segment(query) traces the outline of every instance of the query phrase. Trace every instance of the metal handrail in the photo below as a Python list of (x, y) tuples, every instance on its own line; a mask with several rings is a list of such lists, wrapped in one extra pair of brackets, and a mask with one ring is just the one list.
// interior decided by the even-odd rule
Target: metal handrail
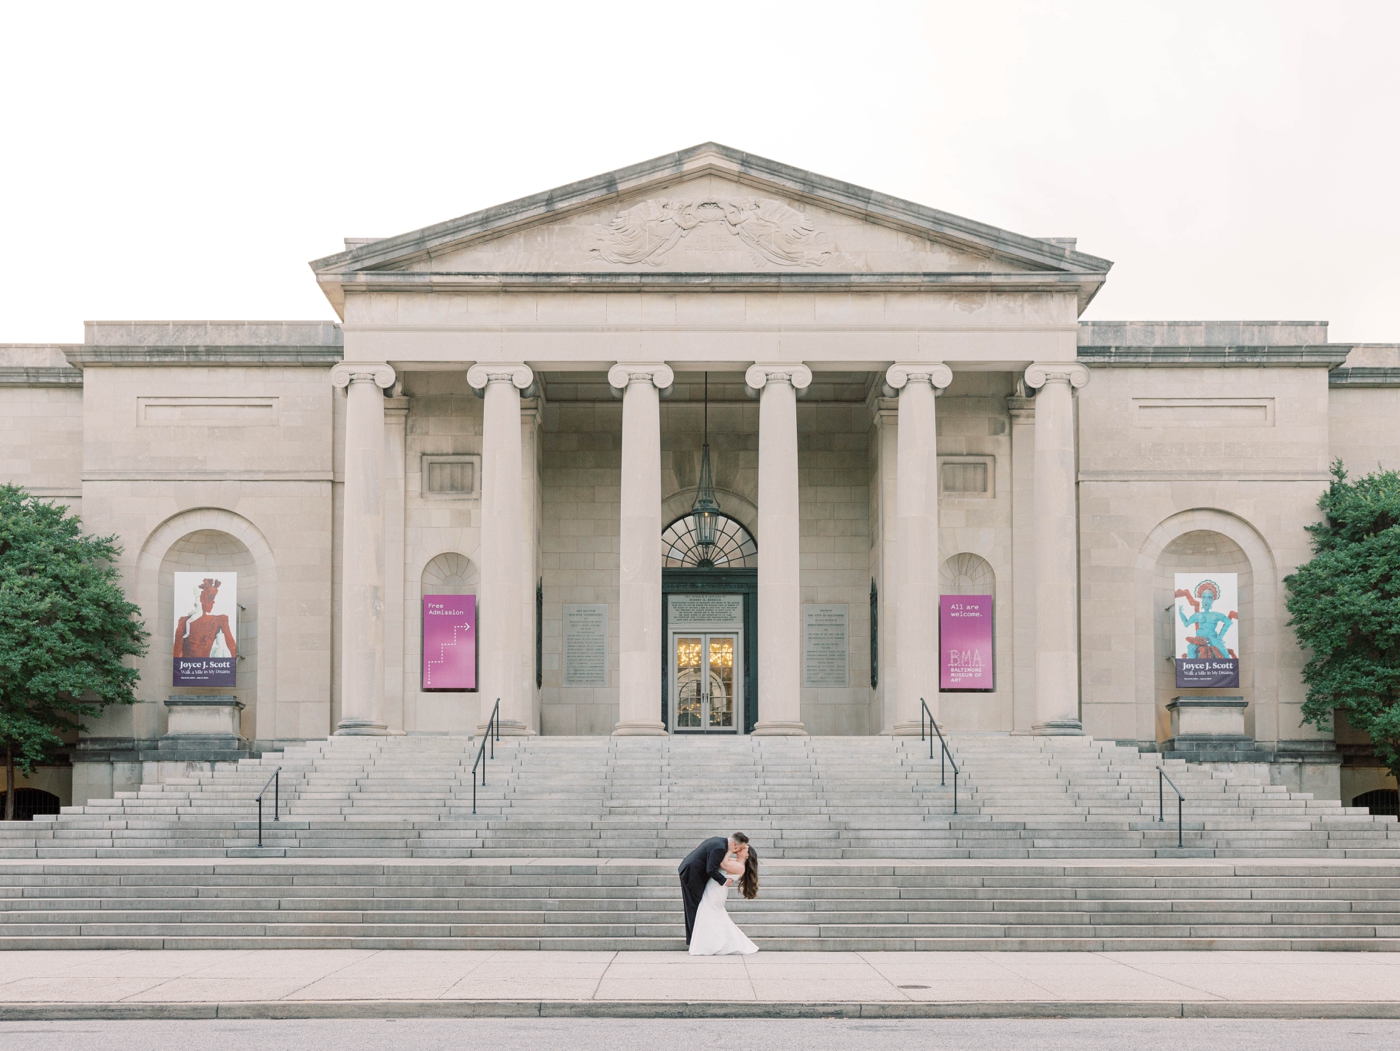
[(494, 745), (500, 738), (500, 727), (499, 712), (500, 698), (498, 697), (493, 708), (493, 712), (487, 724), (472, 770), (473, 803), (472, 812), (475, 816), (477, 809), (477, 791), (476, 773), (478, 764), (481, 768), (481, 786), (486, 784), (486, 761), (488, 757), (486, 753), (488, 742), (490, 743), (490, 753), (489, 758), (494, 758)]
[(1163, 781), (1171, 785), (1178, 797), (1178, 848), (1184, 848), (1182, 829), (1182, 811), (1184, 796), (1180, 790), (1165, 772), (1163, 767), (1159, 764), (1159, 822), (1164, 822), (1164, 790)]
[(921, 697), (921, 742), (924, 738), (924, 716), (934, 732), (928, 734), (930, 749), (930, 760), (933, 756), (933, 734), (936, 733), (942, 749), (940, 757), (940, 785), (946, 785), (946, 765), (951, 764), (954, 771), (953, 813), (958, 814), (958, 785), (960, 770), (945, 739), (935, 721), (925, 699)]
[(263, 800), (268, 786), (274, 787), (274, 809), (273, 822), (280, 821), (280, 773), (281, 769), (279, 765), (274, 771), (256, 798), (258, 809), (258, 848), (263, 848)]

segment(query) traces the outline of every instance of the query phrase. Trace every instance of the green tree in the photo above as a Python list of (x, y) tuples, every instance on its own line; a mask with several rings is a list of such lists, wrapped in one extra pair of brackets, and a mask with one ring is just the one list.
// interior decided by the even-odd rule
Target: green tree
[(1301, 643), (1312, 652), (1302, 674), (1309, 691), (1302, 712), (1304, 720), (1326, 730), (1336, 709), (1344, 710), (1351, 725), (1369, 734), (1379, 759), (1400, 778), (1400, 472), (1383, 470), (1351, 482), (1339, 459), (1332, 466), (1333, 482), (1318, 502), (1325, 519), (1309, 528), (1315, 557), (1285, 579), (1291, 623)]
[(98, 715), (107, 704), (134, 704), (138, 672), (124, 663), (125, 657), (144, 655), (146, 634), (137, 618), (139, 608), (125, 599), (114, 564), (119, 552), (113, 538), (83, 535), (80, 520), (61, 507), (33, 498), (18, 486), (4, 485), (0, 487), (0, 742), (4, 748), (8, 778), (4, 819), (14, 820), (15, 772), (29, 773), (63, 743), (63, 735), (84, 728), (81, 719)]

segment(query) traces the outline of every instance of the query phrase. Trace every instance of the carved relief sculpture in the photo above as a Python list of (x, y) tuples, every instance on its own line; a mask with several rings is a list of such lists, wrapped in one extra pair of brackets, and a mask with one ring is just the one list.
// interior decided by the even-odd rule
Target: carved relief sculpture
[(599, 244), (592, 253), (611, 263), (660, 265), (663, 257), (693, 230), (704, 224), (716, 224), (771, 263), (786, 266), (821, 266), (836, 251), (828, 235), (818, 232), (809, 217), (780, 201), (770, 199), (709, 197), (700, 199), (662, 198), (648, 200), (620, 212), (607, 228)]

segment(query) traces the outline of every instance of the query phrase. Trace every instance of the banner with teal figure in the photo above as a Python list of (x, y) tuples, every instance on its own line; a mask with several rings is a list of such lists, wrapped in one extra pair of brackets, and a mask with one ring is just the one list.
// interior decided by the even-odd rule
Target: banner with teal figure
[(1174, 607), (1176, 688), (1238, 688), (1240, 684), (1238, 590), (1237, 573), (1176, 573)]

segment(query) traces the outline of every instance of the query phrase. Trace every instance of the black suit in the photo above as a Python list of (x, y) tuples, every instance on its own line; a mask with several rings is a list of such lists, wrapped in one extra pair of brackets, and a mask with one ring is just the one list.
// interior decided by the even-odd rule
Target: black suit
[(678, 869), (683, 896), (687, 946), (691, 941), (697, 909), (706, 888), (708, 881), (712, 879), (723, 886), (731, 877), (719, 868), (729, 851), (728, 837), (712, 837), (699, 844), (682, 862)]

